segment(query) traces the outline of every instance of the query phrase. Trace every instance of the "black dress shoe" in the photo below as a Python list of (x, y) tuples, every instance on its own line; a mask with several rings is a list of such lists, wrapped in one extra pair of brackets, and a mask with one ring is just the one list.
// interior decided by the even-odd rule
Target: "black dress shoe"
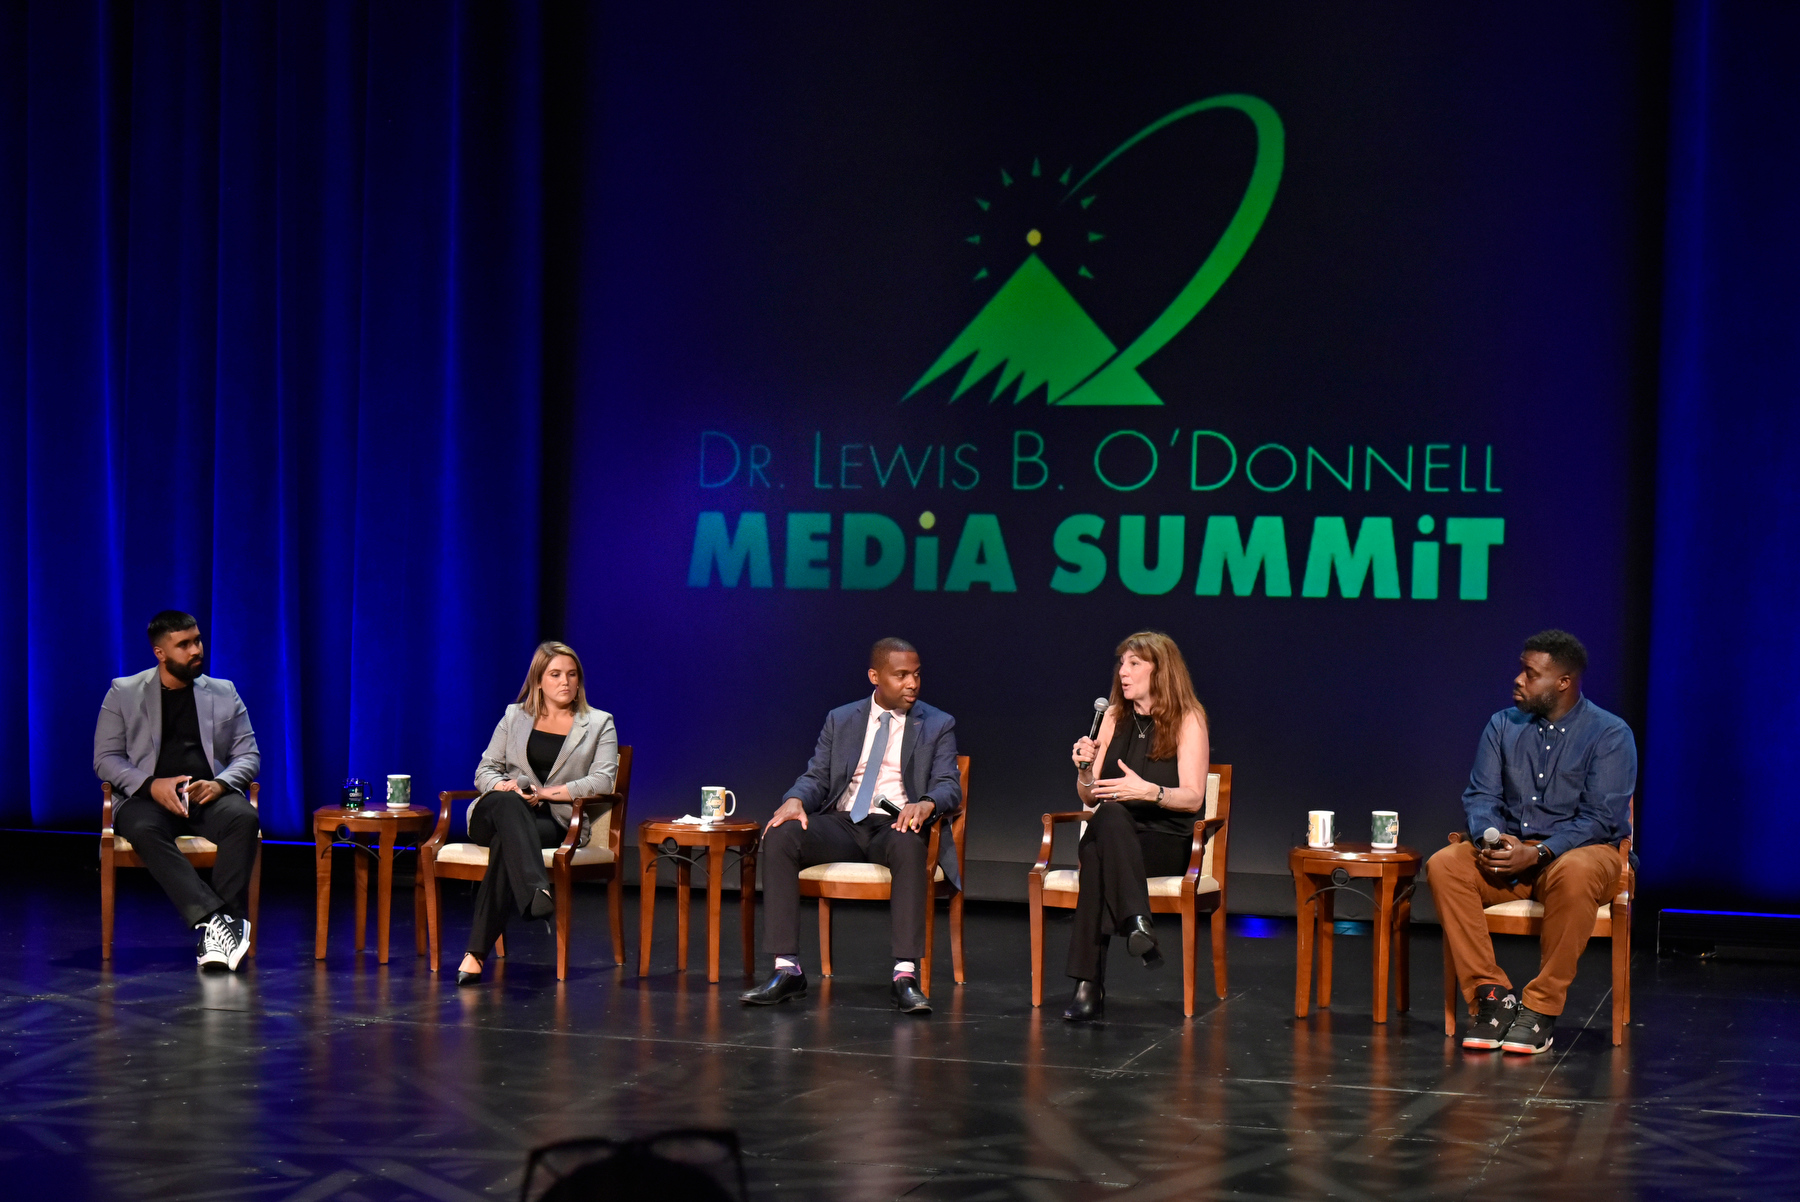
[(739, 1001), (749, 1005), (771, 1005), (787, 1001), (793, 997), (804, 996), (807, 992), (807, 982), (803, 973), (778, 970), (763, 985), (739, 995)]
[(1070, 1004), (1063, 1013), (1063, 1019), (1072, 1022), (1085, 1022), (1100, 1019), (1104, 1014), (1104, 987), (1099, 981), (1079, 980)]
[(932, 1011), (928, 1000), (920, 990), (917, 977), (908, 975), (902, 975), (894, 978), (892, 986), (892, 995), (900, 1011), (905, 1013), (928, 1014)]
[(1128, 954), (1141, 958), (1146, 968), (1159, 968), (1163, 961), (1150, 919), (1147, 915), (1138, 915), (1128, 919), (1125, 926)]
[(527, 916), (534, 920), (547, 918), (554, 912), (555, 904), (553, 896), (549, 888), (542, 888), (535, 892), (527, 912)]
[(481, 971), (470, 972), (463, 970), (459, 967), (457, 974), (457, 985), (460, 987), (480, 984), (482, 979)]

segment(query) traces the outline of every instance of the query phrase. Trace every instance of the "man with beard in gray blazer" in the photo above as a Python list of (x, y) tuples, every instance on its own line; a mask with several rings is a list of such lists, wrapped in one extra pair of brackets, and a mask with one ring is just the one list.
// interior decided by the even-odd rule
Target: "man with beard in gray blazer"
[[(128, 840), (189, 925), (200, 932), (196, 959), (201, 966), (237, 970), (250, 945), (250, 928), (245, 901), (258, 843), (259, 815), (243, 794), (260, 768), (260, 755), (246, 708), (231, 681), (204, 676), (204, 645), (194, 616), (169, 609), (153, 617), (147, 631), (158, 665), (132, 676), (114, 679), (102, 705), (95, 732), (94, 771), (116, 791), (113, 830)], [(210, 888), (177, 847), (176, 837), (197, 834), (218, 847)]]
[[(921, 683), (921, 658), (911, 643), (886, 637), (872, 646), (868, 676), (874, 695), (830, 712), (810, 762), (766, 827), (762, 842), (763, 884), (769, 946), (775, 957), (775, 973), (764, 985), (739, 996), (746, 1005), (772, 1005), (806, 993), (807, 983), (799, 961), (798, 877), (801, 869), (822, 863), (868, 862), (887, 866), (891, 875), (890, 910), (894, 1000), (903, 1013), (929, 1014), (931, 1007), (919, 987), (917, 962), (923, 953), (926, 891), (929, 886), (927, 826), (954, 813), (962, 802), (953, 717), (918, 700)], [(955, 853), (945, 828), (939, 863), (954, 881)]]

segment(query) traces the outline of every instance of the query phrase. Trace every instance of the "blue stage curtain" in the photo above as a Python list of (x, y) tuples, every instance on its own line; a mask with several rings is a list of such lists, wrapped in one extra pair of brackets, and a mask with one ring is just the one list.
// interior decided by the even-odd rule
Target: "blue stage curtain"
[(1800, 6), (1751, 0), (1691, 1), (1681, 8), (1674, 74), (1650, 690), (1643, 807), (1645, 885), (1671, 906), (1687, 898), (1800, 905), (1800, 872), (1794, 867), (1794, 794), (1800, 771), (1800, 159), (1794, 154), (1800, 111), (1794, 64), (1800, 57)]
[(494, 722), (516, 692), (538, 629), (544, 32), (535, 6), (335, 3), (107, 4), (88, 1), (0, 8), (0, 399), (6, 424), (0, 544), (12, 586), (0, 592), (16, 644), (0, 695), (7, 730), (28, 732), (25, 766), (0, 802), (0, 821), (63, 829), (94, 829), (99, 791), (90, 770), (93, 720), (109, 679), (151, 665), (143, 625), (160, 608), (190, 609), (202, 619), (212, 673), (236, 681), (259, 734), (265, 830), (295, 836), (346, 775), (412, 774), (415, 800), (467, 786)]

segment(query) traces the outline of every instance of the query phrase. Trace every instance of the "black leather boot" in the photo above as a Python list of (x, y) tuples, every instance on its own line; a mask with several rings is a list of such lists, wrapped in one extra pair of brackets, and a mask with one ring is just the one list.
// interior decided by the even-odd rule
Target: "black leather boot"
[(1070, 1003), (1063, 1013), (1063, 1019), (1072, 1022), (1086, 1022), (1100, 1019), (1104, 1014), (1104, 989), (1101, 981), (1079, 980)]
[(1127, 939), (1128, 954), (1141, 958), (1146, 968), (1162, 967), (1163, 961), (1149, 915), (1137, 915), (1127, 920), (1124, 929)]

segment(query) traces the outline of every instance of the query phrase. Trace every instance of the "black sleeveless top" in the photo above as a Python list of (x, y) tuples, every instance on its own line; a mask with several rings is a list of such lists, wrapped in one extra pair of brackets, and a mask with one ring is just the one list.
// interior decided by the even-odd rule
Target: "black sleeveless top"
[[(1123, 776), (1116, 763), (1121, 759), (1145, 781), (1172, 789), (1179, 786), (1178, 761), (1175, 757), (1163, 760), (1150, 759), (1150, 753), (1155, 737), (1155, 719), (1138, 715), (1128, 706), (1115, 722), (1113, 736), (1106, 750), (1098, 778)], [(1131, 814), (1138, 829), (1191, 837), (1194, 821), (1201, 815), (1175, 811), (1151, 802), (1123, 803)]]
[(540, 782), (546, 782), (554, 767), (555, 761), (568, 737), (534, 729), (529, 734), (526, 752), (527, 763)]

